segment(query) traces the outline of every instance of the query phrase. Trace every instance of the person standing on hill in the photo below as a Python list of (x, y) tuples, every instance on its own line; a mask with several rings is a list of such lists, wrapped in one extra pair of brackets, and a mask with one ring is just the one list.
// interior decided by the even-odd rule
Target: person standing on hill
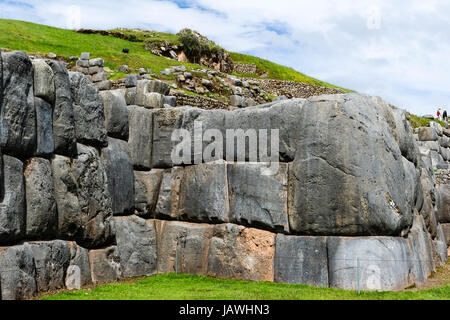
[(447, 121), (448, 115), (447, 116), (447, 111), (448, 110), (444, 109), (443, 116), (443, 120), (446, 121)]
[(441, 120), (441, 108), (439, 108), (437, 112), (437, 119), (440, 120)]

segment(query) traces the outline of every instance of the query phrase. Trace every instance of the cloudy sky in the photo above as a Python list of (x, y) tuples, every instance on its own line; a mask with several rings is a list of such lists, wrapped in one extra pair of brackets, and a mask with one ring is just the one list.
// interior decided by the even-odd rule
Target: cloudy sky
[(185, 27), (194, 29), (207, 36), (230, 51), (252, 54), (291, 67), (306, 74), (331, 83), (360, 92), (381, 96), (389, 102), (417, 114), (434, 114), (437, 106), (450, 107), (450, 1), (426, 0), (395, 1), (389, 0), (370, 1), (336, 0), (275, 0), (139, 0), (123, 1), (101, 0), (81, 0), (77, 1), (55, 0), (38, 1), (34, 0), (0, 0), (0, 17), (30, 21), (65, 28), (74, 28), (78, 27), (104, 29), (119, 27), (134, 27), (175, 33)]

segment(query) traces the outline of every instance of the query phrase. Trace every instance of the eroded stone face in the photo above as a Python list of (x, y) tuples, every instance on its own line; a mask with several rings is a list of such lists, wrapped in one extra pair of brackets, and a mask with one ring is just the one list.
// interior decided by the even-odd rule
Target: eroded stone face
[(120, 268), (120, 257), (116, 246), (112, 246), (105, 249), (91, 250), (89, 252), (89, 257), (92, 279), (93, 284), (101, 283), (105, 283), (117, 281), (121, 279)]
[(26, 191), (26, 234), (28, 239), (51, 239), (56, 236), (58, 223), (57, 222), (58, 216), (57, 216), (55, 195), (50, 161), (42, 158), (32, 158), (27, 165), (24, 171)]
[(276, 237), (276, 243), (274, 263), (274, 281), (282, 283), (303, 284), (320, 287), (328, 287), (328, 268), (327, 241), (326, 237), (309, 237), (287, 236), (279, 234)]
[(81, 73), (75, 72), (69, 72), (70, 81), (70, 85), (73, 102), (73, 109), (75, 129), (75, 135), (78, 142), (95, 146), (106, 146), (107, 142), (107, 133), (105, 123), (105, 114), (103, 105), (103, 101), (99, 96), (98, 91), (90, 81), (89, 78)]
[(299, 140), (295, 159), (290, 169), (290, 195), (292, 204), (289, 208), (290, 229), (295, 233), (310, 235), (387, 235), (399, 235), (410, 227), (412, 213), (409, 208), (404, 190), (406, 175), (401, 159), (401, 151), (387, 121), (392, 117), (391, 110), (375, 98), (352, 94), (345, 95), (323, 96), (308, 99), (302, 109), (299, 125)]
[(25, 184), (23, 174), (23, 163), (17, 159), (3, 154), (3, 174), (2, 176), (3, 180), (2, 191), (3, 195), (2, 200), (0, 203), (0, 243), (5, 244), (5, 243), (10, 244), (21, 240), (25, 233)]
[[(124, 94), (121, 90), (114, 90), (110, 91), (103, 91), (99, 93), (103, 101), (107, 133), (111, 137), (119, 139), (128, 140), (129, 132), (128, 110)], [(144, 128), (137, 128), (134, 130), (141, 130)]]
[(328, 247), (329, 279), (330, 287), (351, 290), (358, 290), (358, 281), (360, 290), (374, 291), (377, 290), (391, 290), (402, 289), (412, 284), (409, 278), (410, 274), (412, 257), (406, 239), (389, 237), (351, 238), (339, 237), (327, 237)]
[(278, 174), (271, 176), (262, 175), (262, 169), (268, 166), (268, 163), (251, 164), (247, 163), (237, 163), (233, 164), (228, 164), (228, 191), (230, 195), (230, 211), (234, 221), (238, 224), (264, 228), (272, 231), (289, 232), (288, 211), (288, 165), (280, 162)]
[(144, 171), (134, 171), (135, 204), (135, 214), (140, 216), (149, 218), (154, 216), (156, 205), (158, 199), (159, 189), (160, 191), (164, 170), (162, 169), (154, 169), (148, 172)]
[(152, 168), (153, 124), (153, 115), (151, 110), (136, 106), (129, 106), (129, 139), (128, 141), (134, 168), (140, 170), (149, 170)]
[(273, 281), (273, 261), (275, 253), (275, 235), (269, 232), (260, 230), (247, 228), (231, 224), (218, 225), (214, 229), (214, 234), (211, 240), (208, 258), (208, 275), (220, 278), (231, 278), (256, 281)]
[(108, 147), (102, 149), (102, 160), (106, 175), (106, 184), (111, 200), (112, 211), (114, 215), (121, 215), (131, 213), (134, 207), (134, 183), (133, 168), (128, 143), (124, 141), (112, 138), (108, 138)]
[(22, 245), (7, 247), (0, 247), (0, 272), (1, 296), (2, 300), (17, 300), (31, 298), (37, 293), (36, 276), (36, 270), (33, 256), (33, 252), (29, 244), (27, 243)]

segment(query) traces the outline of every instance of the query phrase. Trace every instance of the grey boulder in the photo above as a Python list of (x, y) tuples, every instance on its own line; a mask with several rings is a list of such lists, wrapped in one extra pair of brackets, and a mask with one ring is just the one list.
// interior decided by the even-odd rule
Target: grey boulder
[(32, 158), (27, 164), (24, 174), (25, 178), (26, 202), (26, 234), (28, 239), (51, 239), (56, 235), (57, 229), (57, 218), (56, 203), (55, 199), (51, 165), (49, 160), (38, 158)]
[(135, 169), (144, 170), (148, 170), (152, 168), (152, 151), (153, 129), (153, 114), (151, 110), (136, 106), (129, 106), (129, 137), (128, 144), (129, 144), (132, 162)]
[(104, 91), (100, 92), (100, 95), (103, 100), (105, 118), (106, 122), (106, 129), (109, 136), (114, 138), (126, 140), (128, 139), (129, 133), (128, 110), (125, 98), (123, 92), (119, 90), (114, 90), (112, 91)]
[(161, 186), (164, 170), (162, 169), (154, 169), (148, 172), (146, 171), (134, 171), (135, 204), (135, 214), (136, 214), (142, 217), (150, 217), (154, 216), (157, 201), (159, 192)]
[(106, 145), (106, 139), (105, 116), (103, 102), (96, 89), (92, 84), (87, 76), (77, 72), (69, 72), (70, 77), (71, 89), (72, 94), (75, 125), (75, 130), (77, 141), (84, 144), (102, 147)]
[(54, 151), (55, 146), (54, 139), (53, 129), (52, 116), (53, 111), (51, 105), (42, 99), (35, 97), (36, 121), (36, 125), (37, 141), (35, 154), (36, 156), (49, 157)]
[(54, 103), (55, 96), (55, 92), (54, 77), (53, 72), (49, 65), (44, 60), (40, 59), (36, 59), (32, 61), (34, 72), (34, 95), (42, 99), (51, 104)]

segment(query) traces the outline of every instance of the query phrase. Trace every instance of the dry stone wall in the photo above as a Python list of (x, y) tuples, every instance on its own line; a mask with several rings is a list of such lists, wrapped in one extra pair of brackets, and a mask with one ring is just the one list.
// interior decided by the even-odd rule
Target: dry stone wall
[[(392, 290), (423, 282), (436, 267), (447, 260), (446, 231), (448, 239), (449, 193), (438, 180), (413, 135), (404, 110), (394, 110), (381, 99), (357, 94), (333, 95), (283, 101), (236, 110), (207, 110), (190, 107), (169, 108), (164, 106), (170, 88), (164, 83), (152, 80), (141, 80), (128, 89), (101, 92), (81, 73), (67, 71), (63, 64), (50, 60), (31, 60), (21, 51), (0, 54), (0, 145), (1, 149), (0, 192), (0, 287), (2, 299), (27, 299), (41, 292), (65, 288), (76, 289), (85, 285), (116, 281), (123, 278), (178, 271), (227, 278), (307, 284), (316, 286), (355, 289), (358, 282), (363, 290)], [(260, 154), (259, 163), (240, 163), (220, 152), (207, 159), (193, 147), (194, 166), (188, 161), (179, 166), (172, 163), (171, 152), (176, 143), (170, 140), (175, 128), (195, 133), (195, 121), (202, 121), (203, 130), (215, 129), (226, 137), (226, 130), (279, 129), (279, 171), (273, 176), (261, 175), (261, 168), (268, 167), (261, 154), (262, 144), (244, 143)], [(434, 128), (418, 132), (421, 141), (439, 141), (440, 155), (446, 147), (446, 131)], [(207, 147), (206, 142), (193, 135), (195, 141)], [(224, 147), (234, 141), (225, 138)]]

